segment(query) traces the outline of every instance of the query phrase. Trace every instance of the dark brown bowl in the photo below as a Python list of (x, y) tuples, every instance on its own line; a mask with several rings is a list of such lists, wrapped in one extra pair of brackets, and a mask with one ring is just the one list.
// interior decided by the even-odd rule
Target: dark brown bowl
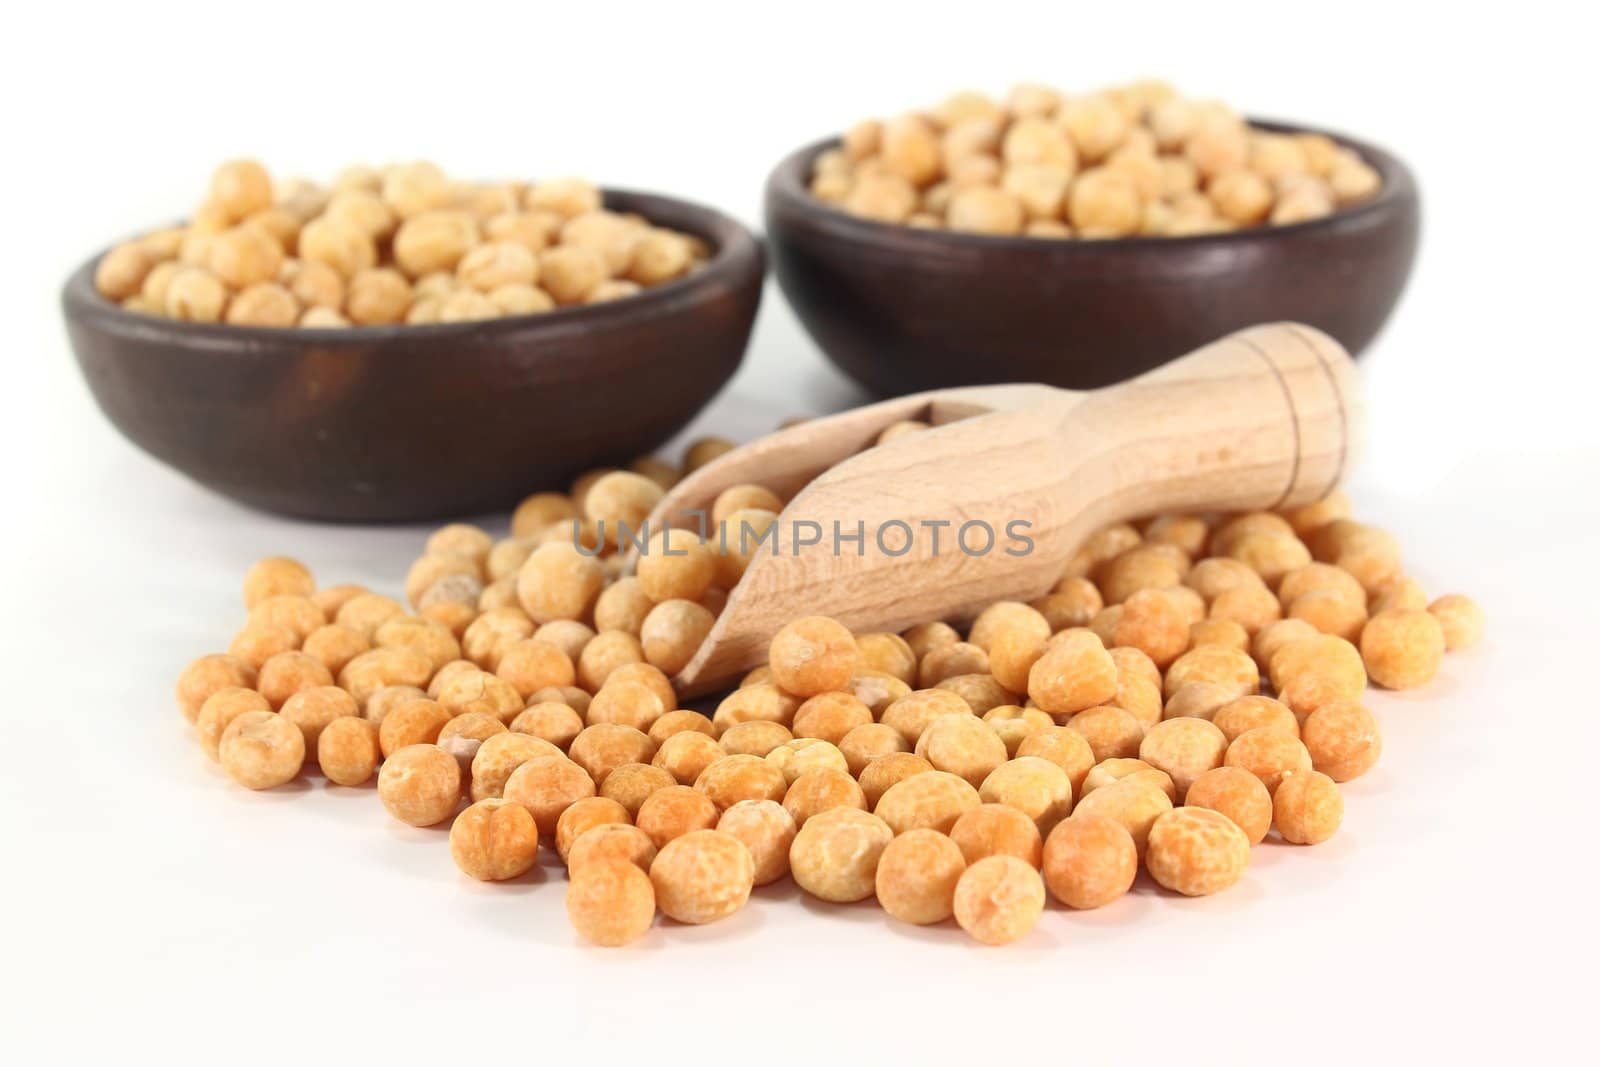
[[(1135, 376), (1243, 326), (1288, 319), (1318, 326), (1357, 354), (1373, 339), (1396, 304), (1411, 270), (1419, 235), (1419, 198), (1413, 177), (1402, 162), (1380, 149), (1332, 134), (1380, 171), (1384, 188), (1373, 200), (1317, 221), (1206, 236), (1083, 241), (989, 236), (912, 228), (857, 218), (810, 195), (806, 184), (815, 156), (838, 143), (831, 139), (800, 149), (777, 166), (765, 189), (768, 238), (777, 280), (810, 334), (834, 363), (868, 388), (885, 397), (945, 386), (1032, 380), (1078, 389), (1099, 387)], [(1271, 131), (1308, 132), (1307, 128), (1255, 121)]]
[(271, 329), (183, 323), (126, 311), (101, 297), (92, 286), (98, 255), (69, 278), (62, 295), (68, 333), (82, 373), (101, 409), (124, 436), (153, 456), (223, 495), (262, 509), (299, 517), (341, 521), (423, 520), (506, 509), (532, 490), (562, 486), (584, 468), (625, 462), (657, 447), (688, 422), (724, 384), (742, 360), (759, 302), (764, 274), (764, 251), (749, 230), (716, 211), (672, 198), (608, 190), (606, 204), (706, 240), (715, 250), (706, 265), (692, 274), (615, 302), (475, 323), (335, 329)]

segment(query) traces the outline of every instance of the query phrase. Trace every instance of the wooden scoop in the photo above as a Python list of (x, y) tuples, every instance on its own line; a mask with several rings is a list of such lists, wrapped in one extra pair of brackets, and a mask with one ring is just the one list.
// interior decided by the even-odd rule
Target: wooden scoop
[[(761, 546), (699, 651), (673, 682), (685, 697), (714, 691), (765, 660), (770, 639), (783, 624), (806, 615), (829, 615), (855, 631), (894, 630), (932, 619), (965, 619), (997, 599), (1031, 600), (1049, 591), (1086, 537), (1105, 524), (1160, 512), (1271, 509), (1316, 501), (1338, 486), (1353, 452), (1357, 396), (1351, 359), (1337, 342), (1314, 328), (1284, 322), (1242, 330), (1137, 379), (1086, 394), (1026, 383), (942, 390), (903, 397), (796, 425), (726, 454), (685, 478), (667, 494), (650, 518), (650, 526), (701, 527), (717, 494), (734, 485), (756, 482), (792, 498), (777, 522), (778, 544)], [(882, 429), (905, 419), (923, 419), (934, 427), (870, 448)], [(985, 527), (995, 536), (982, 554)]]

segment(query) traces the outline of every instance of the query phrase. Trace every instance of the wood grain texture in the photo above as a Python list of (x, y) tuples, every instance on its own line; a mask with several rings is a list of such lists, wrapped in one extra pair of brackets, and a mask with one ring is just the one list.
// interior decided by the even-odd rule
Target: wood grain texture
[[(833, 139), (805, 147), (780, 163), (766, 185), (766, 218), (775, 275), (804, 326), (826, 355), (849, 375), (882, 397), (1002, 381), (1035, 381), (1075, 389), (1095, 388), (1136, 376), (1226, 333), (1263, 322), (1292, 321), (1314, 325), (1357, 354), (1372, 341), (1401, 296), (1413, 264), (1421, 225), (1417, 184), (1402, 161), (1374, 146), (1333, 135), (1379, 169), (1385, 185), (1375, 199), (1315, 222), (1198, 237), (1083, 241), (985, 236), (891, 225), (854, 217), (811, 196), (806, 185), (812, 161)], [(1258, 121), (1266, 129), (1299, 132), (1308, 128)]]
[[(1339, 483), (1358, 445), (1358, 396), (1349, 357), (1334, 340), (1308, 326), (1276, 324), (1241, 331), (1130, 382), (1089, 393), (1071, 393), (1043, 386), (1001, 386), (920, 394), (801, 424), (722, 457), (680, 484), (657, 509), (655, 521), (671, 521), (672, 513), (707, 507), (718, 490), (743, 481), (762, 481), (762, 470), (782, 470), (785, 486), (805, 484), (780, 516), (780, 547), (756, 556), (699, 653), (674, 681), (687, 696), (715, 690), (761, 662), (776, 629), (798, 616), (829, 614), (855, 630), (896, 630), (929, 619), (965, 619), (997, 599), (1033, 599), (1051, 588), (1082, 541), (1104, 524), (1162, 511), (1236, 510), (1293, 506), (1321, 498)], [(860, 452), (884, 425), (927, 414), (943, 425)], [(896, 536), (883, 551), (875, 535), (897, 521), (921, 531), (945, 522), (942, 546), (919, 534), (903, 556)], [(969, 522), (996, 532), (996, 547), (984, 555), (954, 550), (954, 537)], [(818, 523), (826, 533), (823, 545), (795, 553), (791, 534), (807, 523)], [(847, 533), (866, 531), (864, 548), (834, 553), (831, 534), (836, 520)], [(1007, 555), (1005, 531), (1020, 520), (1033, 546), (1025, 556)], [(972, 415), (988, 398), (992, 411)]]
[(716, 251), (707, 265), (693, 274), (621, 301), (530, 316), (458, 324), (318, 330), (279, 330), (185, 323), (128, 312), (100, 297), (93, 287), (95, 257), (68, 280), (62, 297), (68, 332), (80, 369), (102, 411), (124, 436), (151, 455), (223, 495), (257, 508), (299, 517), (339, 521), (413, 521), (507, 510), (530, 491), (565, 487), (575, 474), (590, 467), (625, 463), (667, 441), (721, 388), (742, 360), (762, 291), (764, 250), (744, 226), (713, 210), (665, 197), (608, 190), (607, 205), (704, 238)]

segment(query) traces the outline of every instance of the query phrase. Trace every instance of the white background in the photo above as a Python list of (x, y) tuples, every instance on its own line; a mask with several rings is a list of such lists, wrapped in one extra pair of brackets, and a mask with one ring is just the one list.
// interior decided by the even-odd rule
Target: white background
[[(643, 1053), (661, 1063), (1027, 1055), (1030, 1060), (1323, 1061), (1393, 1054), (1567, 1054), (1592, 1013), (1595, 693), (1599, 439), (1593, 414), (1597, 216), (1592, 35), (1564, 8), (1522, 2), (1479, 17), (1463, 5), (1218, 3), (654, 5), (266, 4), (35, 5), (6, 30), (3, 286), (6, 320), (4, 665), (12, 686), (0, 709), (0, 1059), (33, 1064), (78, 1051), (221, 1062), (387, 1059), (506, 1063)], [(1394, 148), (1416, 168), (1425, 194), (1424, 246), (1411, 289), (1366, 364), (1373, 446), (1352, 487), (1360, 513), (1401, 535), (1414, 573), (1433, 591), (1466, 590), (1487, 606), (1490, 638), (1421, 692), (1371, 698), (1387, 735), (1383, 763), (1350, 789), (1344, 831), (1318, 849), (1262, 845), (1243, 884), (1213, 899), (1181, 902), (1143, 890), (1096, 914), (1049, 911), (1033, 935), (1007, 950), (980, 950), (954, 930), (909, 931), (869, 906), (834, 908), (767, 890), (735, 919), (709, 928), (662, 927), (622, 952), (582, 948), (565, 922), (560, 872), (506, 887), (472, 885), (450, 863), (443, 831), (400, 828), (367, 792), (327, 790), (318, 778), (266, 796), (234, 789), (198, 751), (170, 696), (182, 664), (225, 643), (241, 617), (236, 583), (249, 561), (275, 551), (306, 559), (324, 579), (392, 587), (420, 545), (422, 530), (331, 528), (254, 515), (196, 488), (126, 445), (102, 422), (70, 362), (55, 297), (67, 272), (113, 237), (188, 211), (216, 160), (254, 154), (280, 172), (328, 176), (345, 163), (430, 156), (458, 175), (569, 173), (706, 200), (756, 225), (764, 174), (790, 148), (866, 115), (933, 103), (952, 89), (1036, 79), (1079, 90), (1148, 74), (1262, 114), (1325, 124)], [(746, 435), (783, 414), (853, 403), (770, 287), (745, 368), (700, 425)]]

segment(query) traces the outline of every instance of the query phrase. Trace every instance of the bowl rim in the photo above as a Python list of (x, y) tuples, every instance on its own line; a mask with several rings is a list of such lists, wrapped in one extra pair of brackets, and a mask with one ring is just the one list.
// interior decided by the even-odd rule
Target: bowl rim
[[(480, 342), (542, 326), (558, 331), (571, 327), (581, 329), (600, 319), (621, 318), (620, 310), (641, 314), (665, 310), (688, 294), (721, 286), (738, 287), (753, 266), (758, 279), (764, 274), (762, 243), (751, 229), (723, 211), (698, 202), (659, 193), (626, 188), (602, 187), (603, 204), (607, 209), (636, 212), (656, 225), (664, 225), (707, 241), (714, 250), (700, 269), (617, 300), (560, 307), (544, 312), (451, 323), (364, 325), (341, 327), (268, 327), (192, 322), (129, 310), (101, 295), (92, 281), (99, 262), (116, 244), (99, 250), (71, 273), (61, 289), (62, 306), (69, 319), (89, 321), (109, 334), (160, 334), (204, 345), (314, 343), (321, 347), (369, 347), (398, 339)], [(674, 217), (658, 222), (657, 213)]]
[(809, 143), (789, 153), (776, 166), (768, 178), (769, 212), (775, 205), (791, 209), (807, 223), (831, 236), (871, 244), (889, 240), (921, 243), (927, 250), (968, 248), (978, 250), (1049, 251), (1053, 256), (1170, 248), (1194, 249), (1252, 242), (1345, 228), (1390, 212), (1398, 202), (1417, 199), (1417, 185), (1411, 170), (1400, 158), (1384, 148), (1329, 129), (1280, 120), (1244, 116), (1249, 126), (1274, 133), (1320, 134), (1357, 153), (1380, 173), (1383, 182), (1378, 194), (1368, 200), (1317, 219), (1283, 225), (1261, 225), (1220, 233), (1171, 236), (1133, 236), (1097, 239), (1066, 239), (1011, 235), (995, 235), (912, 226), (859, 217), (812, 195), (804, 180), (818, 154), (842, 144), (841, 135), (832, 135)]

